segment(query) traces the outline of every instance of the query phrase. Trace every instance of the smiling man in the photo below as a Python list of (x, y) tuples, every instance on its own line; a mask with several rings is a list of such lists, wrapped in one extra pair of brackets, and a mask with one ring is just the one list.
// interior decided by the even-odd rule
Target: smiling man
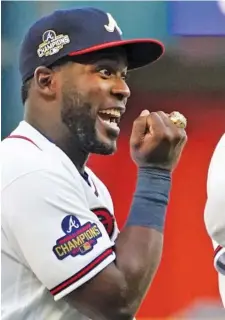
[(176, 124), (162, 111), (151, 113), (145, 109), (134, 122), (130, 140), (131, 156), (138, 168), (137, 185), (125, 227), (119, 233), (114, 215), (112, 199), (106, 187), (86, 165), (88, 156), (93, 153), (105, 155), (114, 153), (119, 132), (119, 121), (125, 110), (130, 91), (126, 82), (127, 71), (149, 64), (159, 58), (163, 52), (163, 47), (158, 41), (150, 39), (122, 40), (121, 30), (111, 15), (94, 8), (56, 11), (36, 22), (29, 30), (22, 44), (20, 56), (20, 71), (22, 79), (22, 98), (25, 110), (24, 119), (1, 145), (2, 169), (2, 319), (33, 320), (82, 320), (86, 319), (101, 320), (124, 320), (133, 319), (147, 291), (159, 264), (162, 250), (164, 223), (171, 182), (171, 174), (178, 162), (187, 139), (182, 118)]

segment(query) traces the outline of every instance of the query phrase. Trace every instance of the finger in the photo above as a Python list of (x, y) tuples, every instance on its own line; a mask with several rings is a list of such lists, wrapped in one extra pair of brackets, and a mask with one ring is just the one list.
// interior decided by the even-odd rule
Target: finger
[[(164, 122), (166, 126), (171, 128), (173, 132), (176, 132), (182, 135), (182, 136), (186, 135), (185, 128), (187, 123), (186, 119), (183, 115), (179, 113), (175, 115), (177, 117), (173, 119), (173, 118), (169, 117), (174, 114), (173, 113), (169, 114), (162, 112), (164, 111), (159, 111), (159, 114), (161, 118)], [(184, 123), (180, 125), (179, 121), (177, 124), (176, 119), (180, 119), (180, 122)]]
[(161, 135), (160, 136), (164, 133), (166, 129), (165, 125), (163, 121), (158, 113), (159, 112), (152, 112), (147, 118), (147, 123), (150, 133), (152, 134), (156, 133)]
[(172, 122), (173, 123), (169, 117), (169, 114), (162, 111), (158, 111), (158, 114), (162, 120), (165, 124), (167, 126), (171, 127)]
[(186, 141), (187, 139), (187, 137), (185, 129), (177, 125), (169, 118), (168, 114), (167, 114), (162, 111), (157, 112), (164, 123), (167, 129), (167, 133), (168, 137), (169, 138), (174, 141), (175, 145), (176, 144), (181, 142), (182, 143)]
[[(167, 113), (162, 112), (164, 111), (159, 111), (159, 113), (161, 117), (165, 123), (166, 125), (171, 127), (171, 122), (178, 128), (180, 128), (185, 129), (187, 124), (187, 119), (180, 113), (176, 111), (169, 114)], [(174, 127), (173, 125), (172, 127)]]
[(149, 111), (145, 109), (145, 110), (142, 111), (140, 115), (141, 116), (147, 116), (151, 113)]
[(186, 129), (178, 128), (179, 132), (180, 132), (180, 136), (181, 136), (180, 142), (185, 145), (188, 139), (187, 134), (185, 130)]
[(150, 113), (148, 110), (143, 110), (138, 118), (134, 121), (132, 130), (131, 139), (134, 144), (135, 142), (136, 141), (140, 141), (145, 134), (147, 129), (147, 119)]

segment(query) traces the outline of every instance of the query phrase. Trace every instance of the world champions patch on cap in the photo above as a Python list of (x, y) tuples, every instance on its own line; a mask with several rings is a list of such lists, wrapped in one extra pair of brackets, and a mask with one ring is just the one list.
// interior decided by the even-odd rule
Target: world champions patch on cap
[(28, 31), (22, 43), (19, 61), (19, 67), (23, 83), (32, 77), (35, 71), (38, 66), (49, 66), (53, 64), (58, 60), (66, 56), (75, 56), (108, 48), (115, 47), (123, 47), (126, 51), (129, 70), (139, 68), (155, 61), (164, 53), (164, 45), (157, 40), (148, 38), (140, 39), (134, 39), (124, 40), (122, 37), (122, 31), (111, 14), (95, 8), (77, 8), (66, 10), (58, 10), (49, 15), (42, 18), (34, 23)]

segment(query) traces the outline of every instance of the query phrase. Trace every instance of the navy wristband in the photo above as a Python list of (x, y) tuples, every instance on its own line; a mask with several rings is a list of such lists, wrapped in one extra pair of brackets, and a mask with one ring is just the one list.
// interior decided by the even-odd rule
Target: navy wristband
[(133, 201), (129, 216), (127, 221), (126, 226), (143, 226), (155, 229), (162, 232), (164, 228), (166, 211), (168, 202), (170, 189), (171, 185), (171, 173), (167, 170), (145, 167), (139, 168), (136, 190), (133, 199)]

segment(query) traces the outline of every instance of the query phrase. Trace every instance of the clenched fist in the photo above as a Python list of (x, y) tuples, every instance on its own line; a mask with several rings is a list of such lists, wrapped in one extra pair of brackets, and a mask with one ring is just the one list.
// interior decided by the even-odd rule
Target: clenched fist
[(187, 141), (187, 136), (185, 130), (174, 124), (167, 114), (161, 111), (151, 113), (145, 109), (138, 118), (134, 122), (130, 140), (130, 150), (132, 159), (139, 167), (144, 166), (148, 166), (171, 170), (172, 171), (174, 169), (178, 162), (183, 149)]

